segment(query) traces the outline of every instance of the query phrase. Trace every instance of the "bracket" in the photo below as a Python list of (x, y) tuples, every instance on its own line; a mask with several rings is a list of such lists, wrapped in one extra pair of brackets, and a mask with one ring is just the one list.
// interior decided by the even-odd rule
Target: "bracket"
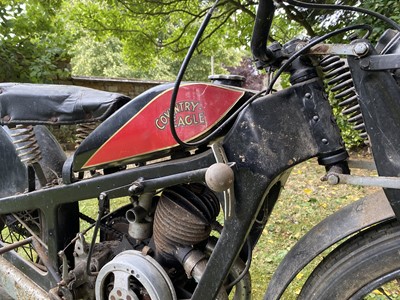
[[(228, 190), (223, 191), (224, 199), (224, 219), (227, 220), (233, 217), (235, 213), (236, 202), (235, 198), (234, 189), (234, 183), (232, 183), (232, 186), (227, 189)], [(221, 140), (220, 140), (210, 145), (217, 163), (220, 163), (229, 164), (223, 147), (222, 144)]]

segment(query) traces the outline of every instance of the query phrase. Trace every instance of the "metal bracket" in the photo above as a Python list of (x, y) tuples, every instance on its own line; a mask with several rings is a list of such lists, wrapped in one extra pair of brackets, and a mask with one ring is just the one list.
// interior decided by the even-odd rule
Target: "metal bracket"
[(335, 173), (331, 173), (326, 176), (327, 182), (332, 185), (342, 184), (346, 184), (362, 186), (374, 186), (378, 187), (396, 189), (400, 189), (400, 177), (387, 177), (379, 176), (375, 177), (371, 176), (358, 176), (342, 174)]
[(308, 51), (309, 54), (322, 55), (332, 54), (341, 55), (355, 55), (354, 50), (354, 45), (340, 44), (318, 44), (314, 46)]
[[(234, 185), (232, 182), (232, 186), (223, 192), (224, 198), (224, 208), (223, 206), (224, 214), (224, 219), (227, 220), (234, 216), (235, 212), (236, 203), (234, 191)], [(217, 163), (221, 163), (228, 164), (228, 160), (225, 153), (221, 140), (220, 140), (210, 145)]]
[(373, 55), (360, 59), (360, 66), (362, 70), (375, 71), (387, 70), (400, 69), (400, 54), (387, 54), (385, 55)]

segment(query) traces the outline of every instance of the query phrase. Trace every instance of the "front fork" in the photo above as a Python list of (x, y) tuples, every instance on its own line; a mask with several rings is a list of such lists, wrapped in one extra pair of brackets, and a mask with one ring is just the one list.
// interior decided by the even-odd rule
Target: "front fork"
[[(383, 70), (373, 66), (381, 66), (390, 57), (387, 55), (378, 55), (373, 46), (367, 40), (357, 40), (356, 43), (362, 43), (367, 46), (368, 51), (361, 56), (352, 56), (348, 57), (348, 62), (352, 75), (355, 88), (358, 94), (358, 99), (363, 118), (370, 143), (379, 176), (396, 177), (400, 176), (400, 110), (400, 88), (393, 76), (388, 70)], [(393, 189), (385, 188), (384, 191), (394, 211), (396, 217), (400, 217), (400, 189)]]

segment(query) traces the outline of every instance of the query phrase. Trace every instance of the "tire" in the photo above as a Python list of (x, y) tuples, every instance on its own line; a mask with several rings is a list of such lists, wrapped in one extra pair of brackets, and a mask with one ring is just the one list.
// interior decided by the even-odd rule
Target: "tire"
[[(346, 241), (333, 251), (320, 263), (307, 280), (299, 296), (299, 299), (308, 300), (316, 299), (320, 300), (349, 299), (362, 299), (375, 290), (374, 294), (381, 294), (382, 299), (399, 299), (400, 295), (400, 290), (398, 282), (395, 283), (395, 288), (389, 286), (390, 291), (386, 290), (387, 286), (383, 287), (387, 283), (400, 278), (400, 224), (396, 221), (391, 221), (370, 228), (360, 233)], [(375, 291), (379, 288), (379, 292)]]

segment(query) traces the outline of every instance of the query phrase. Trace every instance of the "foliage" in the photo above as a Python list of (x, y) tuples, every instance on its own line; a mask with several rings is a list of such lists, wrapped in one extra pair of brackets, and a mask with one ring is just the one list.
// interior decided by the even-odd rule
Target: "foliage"
[[(71, 61), (73, 74), (91, 76), (121, 77), (128, 78), (149, 78), (153, 80), (174, 80), (179, 70), (181, 63), (181, 59), (160, 56), (153, 59), (154, 64), (149, 65), (145, 68), (138, 68), (128, 63), (123, 46), (122, 42), (116, 37), (109, 37), (103, 41), (95, 40), (88, 36), (83, 36), (78, 42), (74, 49), (71, 53), (73, 57)], [(202, 53), (196, 53), (192, 59), (188, 68), (185, 74), (185, 79), (190, 80), (205, 81), (211, 73), (211, 56), (217, 63), (214, 64), (214, 72), (219, 73), (227, 73), (225, 66), (238, 64), (243, 53), (234, 49), (222, 49), (214, 55), (210, 56)], [(140, 56), (135, 59), (140, 59)]]
[(0, 70), (0, 81), (50, 82), (59, 77), (64, 77), (68, 75), (68, 64), (69, 58), (66, 51), (68, 41), (68, 36), (64, 31), (62, 23), (58, 21), (57, 12), (60, 2), (49, 0), (45, 1), (33, 0), (24, 1), (20, 0), (2, 0), (0, 4), (0, 57), (1, 61)]
[(111, 37), (103, 41), (97, 41), (87, 37), (83, 37), (78, 40), (76, 45), (71, 53), (73, 57), (71, 61), (72, 67), (72, 72), (79, 75), (94, 76), (119, 77), (134, 77), (134, 72), (126, 63), (123, 58), (122, 51), (122, 44), (117, 38)]
[[(199, 26), (202, 19), (211, 5), (212, 1), (183, 1), (143, 0), (134, 2), (122, 0), (109, 1), (93, 0), (89, 1), (75, 0), (70, 2), (68, 11), (72, 21), (79, 22), (84, 31), (95, 33), (98, 38), (106, 38), (111, 35), (120, 39), (124, 46), (124, 53), (130, 65), (137, 67), (152, 67), (158, 62), (153, 58), (162, 56), (171, 58), (171, 54), (182, 59), (192, 40)], [(197, 52), (205, 55), (212, 56), (214, 50), (218, 49), (247, 44), (254, 16), (255, 7), (253, 1), (243, 5), (238, 1), (225, 1), (218, 8), (212, 21), (206, 31)], [(218, 28), (218, 37), (216, 34)]]
[(267, 75), (258, 73), (260, 72), (255, 68), (252, 60), (248, 57), (244, 57), (239, 65), (235, 67), (227, 67), (227, 70), (232, 74), (243, 76), (245, 80), (243, 87), (246, 88), (256, 90), (261, 90), (265, 87), (265, 83)]
[[(213, 1), (189, 1), (141, 0), (137, 1), (117, 0), (1, 0), (0, 5), (0, 58), (2, 62), (0, 68), (2, 81), (50, 82), (69, 75), (68, 64), (71, 55), (74, 74), (114, 77), (128, 77), (171, 80), (175, 78), (185, 54), (208, 9), (213, 5)], [(215, 62), (215, 73), (237, 72), (245, 68), (251, 56), (247, 53), (240, 67), (240, 61), (244, 55), (243, 52), (249, 45), (257, 1), (249, 0), (224, 0), (219, 3), (190, 64), (184, 80), (206, 80), (211, 71), (211, 57)], [(374, 25), (373, 39), (377, 37), (386, 26), (383, 22), (368, 16), (352, 12), (329, 10), (312, 10), (289, 6), (281, 0), (271, 30), (271, 40), (277, 40), (283, 43), (300, 34), (319, 35), (351, 23), (365, 22)], [(392, 17), (399, 22), (400, 8), (395, 0), (383, 2), (376, 0), (325, 0), (324, 3), (356, 5), (371, 9)], [(332, 42), (342, 42), (342, 37), (338, 37)], [(338, 116), (338, 124), (344, 123)], [(350, 130), (342, 128), (345, 133)]]
[(336, 118), (336, 121), (341, 131), (341, 135), (346, 145), (347, 149), (352, 149), (360, 147), (364, 145), (365, 141), (364, 139), (359, 136), (359, 132), (353, 129), (351, 124), (347, 121), (347, 117), (341, 114), (342, 108), (340, 108), (337, 104), (332, 106), (333, 108), (333, 112)]
[[(362, 6), (369, 9), (379, 13), (390, 18), (399, 24), (400, 22), (400, 6), (398, 0), (381, 1), (375, 0), (362, 0)], [(361, 15), (358, 19), (358, 23), (365, 23), (371, 25), (373, 28), (372, 40), (376, 40), (389, 26), (381, 20), (364, 15)]]

